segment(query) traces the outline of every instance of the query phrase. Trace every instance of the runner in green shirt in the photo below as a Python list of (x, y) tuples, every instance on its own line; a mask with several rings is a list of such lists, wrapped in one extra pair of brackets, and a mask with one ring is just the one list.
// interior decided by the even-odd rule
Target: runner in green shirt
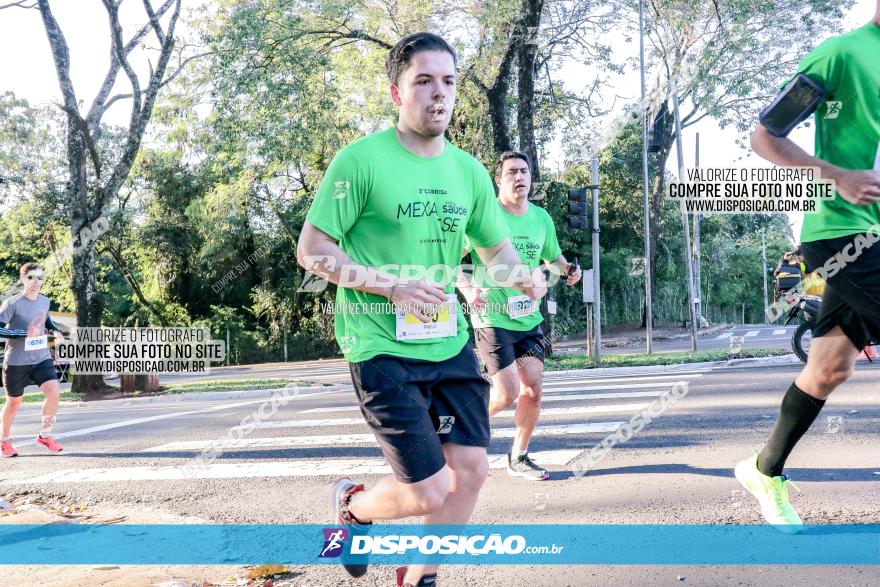
[[(478, 349), (492, 379), (493, 384), (489, 408), (491, 416), (517, 402), (515, 415), (516, 433), (508, 458), (508, 474), (532, 480), (549, 479), (549, 473), (528, 457), (528, 446), (539, 417), (546, 341), (541, 328), (543, 318), (536, 303), (516, 290), (499, 286), (492, 280), (480, 259), (476, 257), (472, 281), (460, 287), (470, 305), (478, 310), (471, 314)], [(497, 203), (507, 226), (507, 232), (523, 263), (534, 269), (547, 262), (555, 273), (567, 276), (567, 283), (570, 287), (580, 280), (581, 269), (569, 263), (561, 253), (552, 219), (544, 209), (530, 203), (528, 199), (531, 189), (531, 172), (528, 158), (524, 153), (509, 151), (500, 156), (496, 166), (495, 180), (499, 188)]]
[[(534, 300), (547, 293), (540, 272), (532, 279), (510, 243), (494, 197), (491, 180), (481, 164), (443, 138), (455, 103), (456, 81), (455, 52), (445, 40), (431, 33), (418, 33), (401, 39), (390, 52), (386, 64), (392, 101), (400, 108), (396, 127), (363, 138), (339, 152), (329, 166), (309, 212), (296, 251), (302, 267), (337, 284), (336, 336), (349, 365), (361, 410), (394, 473), (367, 490), (345, 478), (334, 484), (332, 499), (336, 521), (355, 533), (368, 531), (370, 522), (422, 515), (429, 524), (463, 524), (468, 521), (488, 471), (488, 384), (481, 374), (454, 292), (455, 272), (467, 234), (480, 257), (490, 265), (500, 266), (500, 278)], [(417, 585), (434, 580), (437, 565), (414, 565), (402, 572), (405, 583)], [(367, 564), (342, 554), (341, 562), (352, 577), (366, 574)]]
[[(760, 123), (751, 137), (755, 152), (779, 166), (819, 167), (823, 178), (835, 180), (835, 199), (822, 202), (819, 212), (805, 215), (801, 237), (803, 252), (809, 267), (827, 275), (822, 309), (814, 327), (808, 362), (784, 396), (778, 420), (763, 450), (735, 466), (736, 477), (759, 501), (764, 519), (786, 532), (799, 532), (803, 527), (801, 519), (788, 500), (788, 479), (782, 472), (788, 455), (816, 418), (830, 394), (851, 375), (860, 352), (867, 344), (880, 340), (880, 247), (873, 244), (880, 240), (880, 66), (880, 0), (873, 21), (856, 30), (825, 42), (803, 58), (797, 71), (825, 91), (828, 99), (815, 110), (815, 157), (809, 155), (782, 134), (768, 116), (774, 105), (761, 114), (770, 127)], [(782, 120), (799, 102), (790, 98), (787, 108), (775, 109)], [(797, 122), (798, 117), (789, 117), (783, 129)], [(784, 92), (791, 91), (787, 83)]]

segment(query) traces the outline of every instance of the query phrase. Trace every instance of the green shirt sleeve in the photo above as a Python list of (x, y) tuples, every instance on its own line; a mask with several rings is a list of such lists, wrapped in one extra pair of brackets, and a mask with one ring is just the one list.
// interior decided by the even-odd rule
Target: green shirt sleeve
[(550, 262), (554, 261), (561, 255), (561, 250), (558, 241), (554, 223), (548, 212), (543, 209), (543, 215), (546, 228), (546, 234), (541, 254), (541, 259)]
[(488, 173), (476, 163), (474, 182), (475, 189), (474, 202), (474, 207), (467, 224), (465, 232), (472, 246), (484, 248), (495, 246), (507, 237), (506, 225), (500, 211), (500, 206), (496, 203), (495, 193)]
[(317, 193), (306, 218), (308, 222), (335, 239), (340, 240), (358, 220), (365, 205), (369, 192), (368, 171), (349, 147), (338, 152), (331, 162), (322, 180)]
[(782, 89), (789, 84), (798, 73), (806, 75), (828, 92), (830, 98), (833, 98), (840, 84), (840, 77), (841, 71), (840, 62), (843, 56), (838, 45), (837, 37), (826, 41), (818, 46), (800, 60), (795, 76), (788, 79), (781, 87)]

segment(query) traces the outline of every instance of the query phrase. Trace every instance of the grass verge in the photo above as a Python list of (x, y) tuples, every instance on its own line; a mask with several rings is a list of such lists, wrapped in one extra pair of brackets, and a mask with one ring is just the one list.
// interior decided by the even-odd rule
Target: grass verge
[[(733, 359), (771, 357), (791, 354), (791, 350), (785, 349), (757, 348), (748, 348), (732, 354), (726, 349), (717, 349), (695, 352), (666, 352), (650, 354), (603, 354), (601, 361), (601, 367), (607, 367), (656, 366), (665, 365), (717, 361), (723, 361)], [(544, 369), (548, 371), (574, 369), (585, 369), (594, 368), (594, 362), (592, 357), (580, 356), (554, 356), (546, 358)]]

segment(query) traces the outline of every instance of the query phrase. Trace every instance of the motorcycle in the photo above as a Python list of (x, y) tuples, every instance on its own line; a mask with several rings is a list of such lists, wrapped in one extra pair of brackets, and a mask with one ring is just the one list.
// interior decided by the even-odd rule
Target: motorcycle
[[(822, 303), (822, 296), (798, 294), (791, 301), (791, 307), (788, 312), (784, 325), (786, 326), (797, 317), (801, 322), (793, 334), (792, 339), (792, 349), (796, 355), (802, 362), (806, 363), (813, 336), (812, 335)], [(870, 343), (863, 350), (868, 360), (872, 362), (878, 355), (873, 347), (874, 343)]]
[(812, 334), (821, 307), (822, 297), (814, 295), (796, 294), (790, 303), (792, 303), (783, 326), (787, 326), (793, 319), (799, 319), (801, 322), (792, 336), (792, 350), (801, 361), (806, 363), (812, 338)]

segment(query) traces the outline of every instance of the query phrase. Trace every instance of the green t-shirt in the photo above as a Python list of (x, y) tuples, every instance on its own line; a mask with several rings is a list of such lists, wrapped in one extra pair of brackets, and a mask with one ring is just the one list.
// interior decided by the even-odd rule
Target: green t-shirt
[[(861, 170), (874, 168), (880, 147), (880, 26), (870, 23), (849, 33), (824, 42), (806, 56), (799, 65), (798, 72), (806, 75), (825, 89), (829, 94), (827, 101), (819, 106), (815, 114), (815, 157), (843, 168)], [(821, 200), (819, 213), (805, 214), (800, 241), (805, 242), (845, 236), (867, 231), (871, 226), (880, 223), (880, 202), (865, 207), (852, 204), (835, 194), (834, 200)]]
[[(507, 236), (495, 202), (494, 189), (487, 171), (476, 159), (447, 141), (442, 155), (429, 158), (417, 156), (400, 145), (394, 127), (365, 137), (340, 150), (329, 165), (306, 220), (338, 241), (339, 245), (356, 263), (398, 275), (402, 265), (427, 267), (429, 281), (446, 280), (446, 293), (454, 293), (454, 279), (445, 279), (443, 267), (459, 266), (466, 235), (480, 246), (494, 247)], [(442, 362), (459, 353), (468, 340), (467, 324), (457, 304), (452, 319), (458, 323), (455, 336), (397, 341), (397, 318), (387, 298), (345, 287), (337, 287), (335, 335), (348, 362), (361, 362), (380, 354)]]
[[(475, 253), (472, 257), (475, 268), (474, 275), (474, 285), (491, 288), (487, 296), (487, 303), (485, 311), (471, 314), (471, 321), (474, 328), (498, 327), (516, 331), (528, 331), (541, 323), (543, 319), (537, 301), (531, 303), (518, 290), (501, 287), (491, 281), (487, 273), (478, 269), (486, 267)], [(499, 202), (497, 206), (500, 210), (508, 228), (507, 233), (522, 262), (531, 269), (535, 269), (544, 261), (555, 261), (561, 253), (554, 224), (549, 214), (542, 208), (529, 203), (526, 213), (520, 216), (510, 213)]]

